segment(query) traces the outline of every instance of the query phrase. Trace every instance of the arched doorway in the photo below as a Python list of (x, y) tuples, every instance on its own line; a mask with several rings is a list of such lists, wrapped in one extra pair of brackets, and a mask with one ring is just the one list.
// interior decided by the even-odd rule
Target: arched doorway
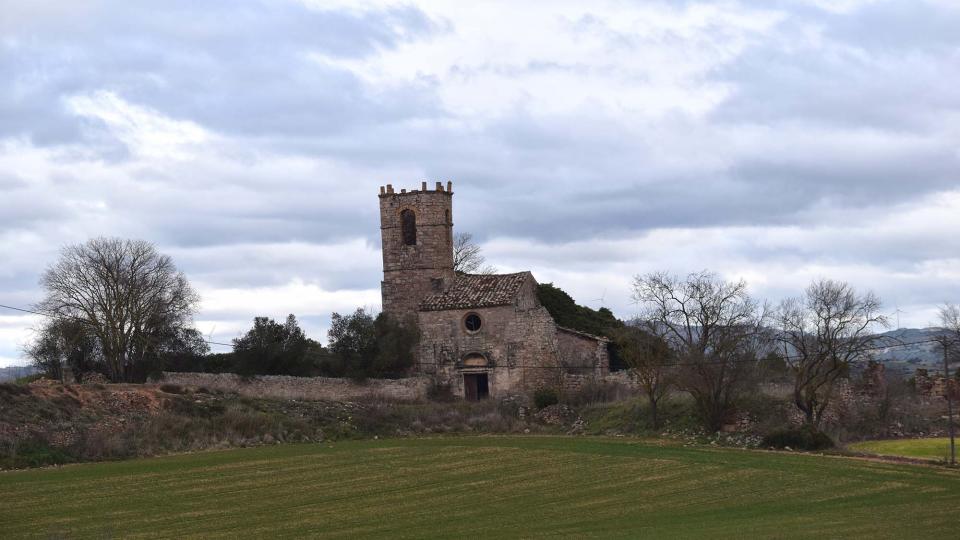
[(469, 401), (478, 401), (489, 397), (489, 379), (488, 374), (484, 368), (488, 368), (488, 361), (486, 357), (479, 353), (471, 353), (464, 357), (462, 363), (463, 368), (471, 371), (463, 373), (464, 394), (464, 398)]

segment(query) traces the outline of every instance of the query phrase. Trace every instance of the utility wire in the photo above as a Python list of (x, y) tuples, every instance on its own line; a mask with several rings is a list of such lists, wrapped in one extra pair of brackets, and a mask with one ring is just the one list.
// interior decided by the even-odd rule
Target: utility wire
[[(81, 317), (66, 315), (57, 315), (6, 305), (0, 303), (0, 308), (3, 308), (15, 311), (52, 318), (65, 317), (76, 320), (85, 324), (94, 325), (91, 322)], [(209, 344), (224, 346), (233, 347), (233, 344), (212, 341), (201, 339), (200, 341)]]
[[(756, 359), (732, 359), (724, 361), (682, 362), (666, 364), (661, 364), (661, 367), (673, 367), (715, 365), (725, 365), (743, 363), (756, 363)], [(486, 366), (501, 369), (554, 369), (577, 370), (596, 369), (592, 367), (527, 365), (511, 365), (506, 366)], [(931, 343), (939, 343), (938, 339), (930, 339), (912, 342), (903, 342), (864, 348), (861, 352), (903, 347)], [(53, 318), (58, 317), (52, 314), (1, 304), (1, 308)], [(204, 343), (230, 347), (234, 347), (233, 344), (204, 340), (200, 340)], [(438, 362), (418, 362), (418, 365), (431, 365), (435, 366), (448, 365), (448, 363)], [(803, 356), (796, 355), (779, 357), (785, 360), (792, 360), (801, 359)], [(87, 324), (93, 324), (81, 317), (67, 316)], [(864, 361), (860, 359), (854, 359), (851, 363)]]

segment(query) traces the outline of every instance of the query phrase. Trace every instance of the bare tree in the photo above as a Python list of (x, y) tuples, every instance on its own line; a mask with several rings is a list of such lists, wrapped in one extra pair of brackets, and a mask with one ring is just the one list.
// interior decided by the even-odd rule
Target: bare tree
[(804, 414), (807, 425), (819, 427), (823, 414), (830, 402), (837, 380), (848, 374), (851, 362), (865, 358), (868, 352), (883, 342), (884, 337), (875, 333), (876, 327), (888, 327), (888, 319), (879, 312), (881, 305), (879, 298), (872, 293), (859, 294), (847, 283), (820, 279), (809, 286), (802, 297), (790, 298), (781, 302), (775, 314), (776, 337), (783, 355), (794, 376), (793, 400), (795, 405)]
[(944, 392), (948, 410), (948, 433), (950, 441), (950, 465), (956, 465), (956, 457), (955, 429), (953, 407), (954, 390), (956, 383), (950, 378), (950, 362), (960, 361), (960, 306), (947, 303), (940, 308), (939, 313), (941, 332), (936, 339), (942, 350), (943, 356), (944, 382)]
[(111, 238), (95, 238), (82, 244), (67, 246), (62, 250), (59, 260), (44, 273), (41, 282), (46, 291), (45, 299), (36, 307), (58, 320), (84, 321), (96, 338), (108, 376), (115, 381), (127, 380), (133, 367), (161, 348), (166, 337), (180, 334), (188, 326), (199, 299), (189, 285), (185, 276), (177, 270), (169, 256), (158, 253), (152, 244), (142, 241)]
[(622, 360), (629, 368), (631, 375), (635, 379), (646, 396), (650, 405), (651, 424), (654, 430), (659, 427), (658, 407), (662, 400), (668, 396), (674, 384), (672, 366), (673, 354), (667, 341), (650, 329), (639, 328), (635, 326), (628, 326), (615, 331), (613, 336), (615, 345)]
[(680, 278), (662, 272), (634, 277), (634, 297), (642, 306), (644, 318), (668, 343), (676, 361), (678, 386), (692, 395), (705, 426), (712, 431), (719, 430), (734, 410), (736, 403), (754, 380), (757, 368), (757, 357), (765, 336), (763, 324), (765, 310), (748, 295), (745, 281), (729, 282), (705, 271)]
[(939, 308), (938, 315), (941, 332), (937, 339), (940, 344), (945, 345), (949, 352), (948, 356), (951, 362), (956, 361), (960, 361), (960, 305), (947, 303)]
[(456, 233), (454, 236), (453, 253), (454, 257), (454, 271), (458, 274), (495, 274), (498, 270), (494, 267), (489, 265), (485, 265), (486, 260), (482, 253), (481, 247), (473, 241), (472, 233)]

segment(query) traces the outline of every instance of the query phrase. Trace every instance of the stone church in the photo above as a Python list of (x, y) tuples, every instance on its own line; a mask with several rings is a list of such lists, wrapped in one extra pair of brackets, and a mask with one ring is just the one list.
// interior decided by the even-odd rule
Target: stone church
[(537, 282), (529, 271), (509, 274), (487, 275), (456, 274), (453, 264), (452, 182), (439, 183), (431, 190), (424, 181), (419, 190), (396, 192), (392, 185), (381, 186), (379, 194), (384, 278), (381, 285), (383, 311), (398, 320), (417, 323), (420, 333), (417, 370), (450, 387), (454, 394), (469, 400), (519, 393), (542, 387), (561, 389), (575, 387), (592, 378), (605, 376), (610, 370), (606, 339), (558, 326), (537, 298)]

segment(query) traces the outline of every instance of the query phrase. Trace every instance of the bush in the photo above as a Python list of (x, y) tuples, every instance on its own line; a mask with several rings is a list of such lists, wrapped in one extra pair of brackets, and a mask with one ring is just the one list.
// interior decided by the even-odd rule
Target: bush
[(0, 383), (0, 397), (12, 396), (30, 395), (31, 391), (23, 385), (7, 383)]
[(245, 376), (269, 375), (309, 376), (314, 374), (313, 350), (321, 346), (306, 337), (294, 315), (290, 313), (284, 323), (279, 323), (269, 317), (255, 317), (253, 327), (243, 336), (233, 341), (235, 366), (238, 373)]
[(49, 465), (57, 465), (74, 461), (72, 457), (62, 450), (51, 446), (45, 441), (39, 438), (30, 438), (24, 440), (0, 442), (0, 469), (48, 466)]
[(20, 385), (27, 385), (35, 381), (45, 378), (45, 374), (41, 372), (26, 376), (18, 378), (13, 381), (13, 384)]
[(443, 384), (436, 380), (434, 380), (432, 384), (427, 388), (426, 396), (429, 401), (445, 403), (452, 402), (456, 400), (450, 384)]
[(414, 321), (407, 321), (405, 325), (382, 312), (375, 318), (360, 307), (352, 314), (344, 316), (334, 312), (331, 317), (331, 327), (328, 332), (329, 350), (334, 358), (328, 359), (329, 376), (347, 376), (359, 382), (367, 378), (400, 378), (406, 376), (415, 362), (415, 350), (419, 339), (419, 335)]
[(702, 431), (692, 398), (684, 394), (678, 394), (670, 399), (661, 401), (658, 407), (658, 418), (661, 425), (655, 430), (651, 423), (650, 405), (646, 398), (638, 397), (632, 399), (607, 403), (594, 403), (583, 406), (578, 410), (587, 424), (587, 433), (598, 435), (627, 434), (659, 437), (666, 433), (672, 435), (698, 433)]
[(542, 388), (535, 391), (534, 396), (534, 403), (537, 409), (541, 409), (559, 403), (559, 399), (558, 392), (552, 388)]
[(178, 385), (172, 384), (164, 384), (159, 387), (160, 391), (171, 394), (181, 394), (185, 393), (183, 388)]
[(623, 327), (622, 321), (618, 320), (609, 309), (602, 307), (598, 310), (576, 304), (573, 298), (563, 290), (550, 283), (538, 284), (537, 294), (538, 300), (548, 311), (558, 325), (595, 335), (608, 335), (611, 329)]
[(808, 450), (810, 451), (828, 449), (834, 447), (834, 443), (830, 437), (824, 433), (810, 426), (801, 426), (803, 427), (783, 429), (773, 432), (765, 436), (762, 442), (763, 446), (778, 448), (788, 448), (799, 450)]

